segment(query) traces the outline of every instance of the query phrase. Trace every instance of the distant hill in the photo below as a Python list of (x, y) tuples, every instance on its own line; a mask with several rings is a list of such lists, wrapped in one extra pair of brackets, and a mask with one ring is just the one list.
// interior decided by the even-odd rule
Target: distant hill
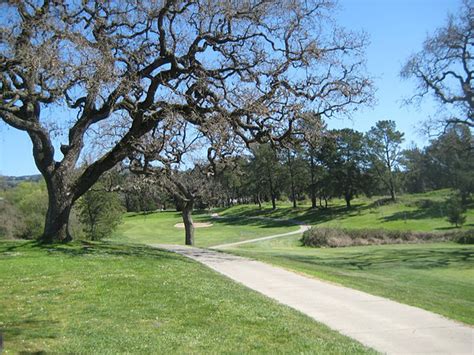
[(0, 187), (9, 188), (9, 187), (13, 187), (20, 183), (21, 182), (27, 181), (36, 182), (40, 181), (43, 177), (39, 174), (35, 174), (37, 175), (14, 176), (4, 176), (0, 175)]

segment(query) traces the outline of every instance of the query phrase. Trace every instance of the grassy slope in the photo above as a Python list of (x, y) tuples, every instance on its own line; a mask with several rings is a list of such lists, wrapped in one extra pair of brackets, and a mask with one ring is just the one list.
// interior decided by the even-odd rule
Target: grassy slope
[[(343, 201), (335, 199), (331, 201), (327, 210), (311, 210), (307, 204), (303, 204), (295, 210), (288, 204), (279, 204), (277, 211), (272, 211), (268, 204), (261, 211), (255, 205), (244, 205), (232, 207), (221, 212), (222, 215), (243, 216), (263, 216), (281, 218), (292, 218), (313, 225), (350, 228), (377, 228), (426, 231), (439, 230), (439, 231), (453, 229), (444, 216), (445, 210), (444, 200), (449, 194), (450, 190), (440, 190), (422, 194), (404, 195), (399, 197), (397, 203), (382, 205), (378, 205), (377, 198), (370, 199), (366, 198), (355, 199), (352, 204), (353, 208), (348, 211)], [(463, 228), (474, 228), (474, 206), (470, 206), (467, 212), (467, 220)]]
[[(197, 228), (195, 232), (195, 241), (197, 246), (205, 247), (225, 243), (229, 243), (297, 230), (298, 226), (293, 223), (252, 219), (238, 217), (222, 219), (212, 219), (206, 214), (201, 214), (195, 213), (194, 222), (209, 222), (213, 223), (213, 227), (201, 228)], [(181, 214), (176, 212), (157, 212), (150, 214), (127, 214), (112, 239), (129, 242), (150, 243), (179, 244), (184, 244), (184, 229), (173, 227), (177, 223), (182, 223)]]
[(294, 311), (226, 279), (198, 264), (173, 254), (145, 247), (108, 244), (97, 244), (39, 247), (31, 243), (0, 242), (0, 331), (3, 335), (5, 352), (112, 353), (189, 353), (240, 352), (293, 353), (304, 352), (327, 353), (362, 353), (370, 351), (357, 343)]
[(372, 246), (328, 249), (301, 247), (297, 235), (280, 239), (244, 245), (237, 249), (232, 249), (235, 253), (264, 261), (313, 276), (408, 304), (426, 309), (469, 324), (474, 324), (474, 246), (450, 243)]

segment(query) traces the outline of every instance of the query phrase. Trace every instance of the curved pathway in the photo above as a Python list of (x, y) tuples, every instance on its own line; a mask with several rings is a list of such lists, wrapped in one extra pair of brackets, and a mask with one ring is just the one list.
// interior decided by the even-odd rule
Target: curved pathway
[[(295, 224), (300, 226), (298, 230), (290, 232), (262, 237), (241, 241), (237, 242), (222, 244), (210, 247), (210, 249), (222, 249), (234, 247), (239, 245), (261, 241), (273, 239), (303, 233), (307, 230), (311, 228), (311, 226), (307, 225), (295, 220), (289, 219), (279, 219), (264, 217), (247, 217), (245, 218), (252, 219), (265, 220), (278, 221), (291, 222)], [(224, 219), (227, 217), (220, 216), (216, 213), (211, 215), (212, 218), (220, 219)]]
[(424, 310), (352, 289), (332, 284), (308, 277), (260, 262), (216, 251), (184, 246), (168, 245), (151, 245), (180, 254), (204, 264), (229, 278), (297, 310), (328, 326), (333, 329), (383, 353), (392, 354), (474, 354), (474, 330), (470, 327)]
[(210, 247), (210, 249), (223, 249), (233, 247), (244, 244), (256, 242), (266, 240), (288, 236), (298, 234), (300, 234), (304, 232), (310, 228), (310, 226), (306, 225), (300, 225), (298, 230), (290, 232), (279, 234), (263, 237), (236, 242), (218, 245)]

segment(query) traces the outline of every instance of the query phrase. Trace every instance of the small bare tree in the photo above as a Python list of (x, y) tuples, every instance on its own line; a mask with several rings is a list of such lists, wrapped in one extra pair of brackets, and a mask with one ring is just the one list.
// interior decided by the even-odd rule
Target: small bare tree
[[(69, 241), (68, 220), (73, 203), (81, 196), (106, 172), (129, 155), (135, 143), (170, 117), (170, 113), (177, 114), (197, 127), (211, 127), (217, 121), (246, 143), (268, 139), (281, 139), (289, 134), (298, 111), (309, 101), (313, 102), (314, 109), (327, 117), (345, 111), (355, 104), (365, 103), (371, 99), (371, 81), (363, 74), (365, 37), (336, 28), (328, 16), (333, 6), (333, 0), (230, 1), (180, 0), (148, 1), (128, 0), (67, 2), (34, 0), (2, 2), (0, 9), (6, 18), (0, 25), (2, 40), (0, 58), (0, 118), (7, 124), (28, 134), (32, 142), (35, 163), (47, 183), (49, 202), (42, 241)], [(93, 140), (106, 141), (100, 154), (84, 169), (77, 171), (78, 162)], [(110, 139), (104, 134), (104, 127), (113, 127)], [(58, 153), (54, 147), (58, 140), (62, 143)]]
[(474, 90), (473, 86), (474, 72), (474, 8), (472, 0), (464, 0), (459, 12), (456, 16), (449, 16), (446, 25), (440, 28), (425, 40), (422, 50), (410, 57), (401, 72), (403, 78), (415, 78), (418, 84), (416, 93), (408, 102), (417, 101), (430, 93), (441, 103), (443, 107), (452, 109), (451, 116), (443, 121), (444, 125), (459, 123), (474, 127)]
[[(216, 172), (226, 166), (225, 159), (229, 156), (233, 156), (240, 146), (233, 135), (227, 130), (225, 125), (220, 125), (216, 120), (210, 128), (206, 124), (200, 125), (197, 129), (184, 118), (176, 115), (170, 117), (159, 124), (156, 129), (144, 136), (140, 142), (136, 142), (133, 146), (133, 150), (128, 159), (130, 171), (142, 177), (144, 183), (157, 186), (172, 196), (181, 212), (185, 229), (185, 245), (194, 245), (194, 228), (192, 214), (197, 201), (210, 201), (215, 192), (212, 186), (218, 182), (212, 180)], [(199, 162), (204, 154), (207, 159), (206, 163)]]
[(206, 173), (204, 167), (197, 165), (193, 168), (186, 171), (170, 170), (162, 171), (162, 174), (158, 176), (157, 182), (172, 195), (177, 203), (177, 207), (181, 210), (182, 217), (185, 230), (185, 245), (194, 245), (195, 238), (194, 227), (192, 216), (193, 211), (196, 206), (198, 199), (204, 202), (209, 201), (211, 190), (214, 183), (212, 175)]

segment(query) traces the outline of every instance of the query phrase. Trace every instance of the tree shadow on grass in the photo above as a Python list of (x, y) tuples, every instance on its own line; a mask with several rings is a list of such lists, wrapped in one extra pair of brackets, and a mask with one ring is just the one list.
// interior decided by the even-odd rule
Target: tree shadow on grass
[(248, 217), (243, 217), (239, 216), (237, 217), (226, 217), (214, 218), (210, 217), (200, 218), (199, 221), (213, 223), (214, 225), (218, 225), (240, 227), (244, 226), (260, 228), (270, 228), (289, 227), (296, 226), (295, 222), (291, 221), (283, 220), (261, 219)]
[(26, 244), (28, 244), (32, 242), (30, 241), (26, 241), (26, 240), (22, 242), (15, 241), (15, 242), (8, 241), (1, 244), (0, 245), (0, 253), (10, 253), (15, 251), (20, 248), (21, 248)]
[(422, 269), (443, 268), (455, 266), (457, 268), (472, 268), (474, 260), (474, 248), (465, 247), (457, 249), (424, 249), (420, 248), (406, 249), (383, 249), (376, 250), (372, 249), (366, 252), (352, 252), (343, 256), (339, 254), (332, 257), (321, 257), (315, 256), (289, 254), (277, 256), (278, 257), (309, 265), (328, 267), (336, 269), (355, 270), (369, 270), (396, 268)]
[[(434, 228), (437, 230), (445, 230), (458, 231), (462, 231), (462, 229), (453, 225), (452, 226), (446, 227), (442, 227)], [(474, 227), (474, 223), (469, 223), (471, 224), (465, 224), (462, 226), (466, 227), (470, 227), (470, 228)]]
[(325, 209), (308, 209), (305, 213), (298, 216), (293, 219), (310, 224), (318, 224), (335, 220), (348, 217), (360, 215), (365, 211), (370, 210), (370, 206), (363, 204), (353, 204), (349, 210), (346, 206), (332, 206)]
[(412, 205), (418, 209), (407, 211), (402, 211), (394, 213), (388, 216), (383, 217), (379, 218), (385, 222), (397, 221), (402, 220), (418, 220), (423, 219), (442, 218), (446, 217), (446, 201), (437, 201), (422, 199), (417, 201)]
[[(54, 339), (58, 337), (58, 328), (59, 322), (49, 319), (37, 319), (30, 317), (26, 319), (17, 319), (12, 322), (6, 322), (4, 326), (0, 327), (0, 334), (2, 334), (4, 343), (7, 344), (10, 342), (20, 342), (27, 341), (34, 344), (36, 342), (46, 339)], [(45, 352), (39, 349), (37, 349), (32, 352), (20, 352), (23, 354), (45, 354)]]
[(225, 217), (227, 218), (240, 217), (238, 218), (266, 217), (282, 219), (290, 219), (309, 224), (317, 224), (340, 218), (345, 218), (348, 216), (358, 215), (372, 207), (361, 203), (355, 204), (349, 209), (342, 205), (336, 206), (330, 206), (324, 209), (319, 208), (315, 209), (304, 207), (299, 207), (295, 208), (289, 207), (277, 208), (275, 211), (270, 208), (256, 209), (250, 209), (245, 205), (241, 207), (232, 209), (232, 217)]
[(94, 242), (82, 241), (64, 245), (60, 244), (48, 245), (38, 243), (34, 243), (31, 245), (35, 248), (46, 251), (51, 254), (60, 253), (75, 257), (88, 256), (101, 256), (105, 257), (110, 256), (124, 256), (145, 258), (144, 257), (150, 258), (171, 259), (176, 258), (168, 252), (155, 248), (143, 245), (113, 243), (105, 242)]

